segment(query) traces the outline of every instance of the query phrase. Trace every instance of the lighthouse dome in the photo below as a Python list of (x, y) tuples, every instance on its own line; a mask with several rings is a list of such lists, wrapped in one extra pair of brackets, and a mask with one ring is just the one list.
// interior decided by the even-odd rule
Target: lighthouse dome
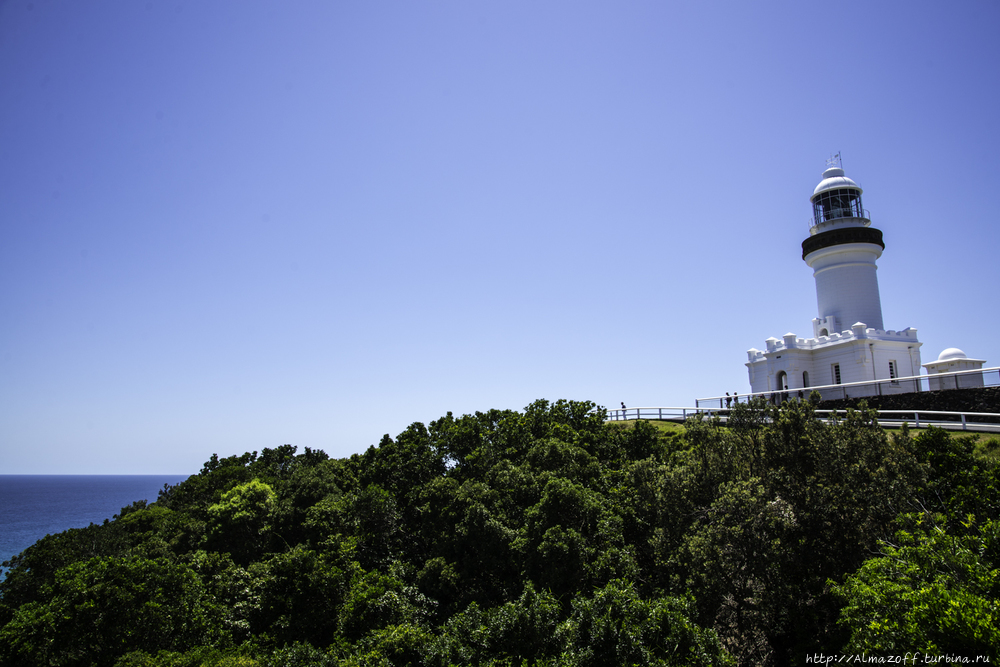
[(826, 170), (821, 181), (814, 190), (813, 197), (822, 192), (834, 189), (848, 188), (857, 190), (859, 194), (863, 191), (853, 180), (845, 176), (844, 170), (839, 167), (831, 167)]

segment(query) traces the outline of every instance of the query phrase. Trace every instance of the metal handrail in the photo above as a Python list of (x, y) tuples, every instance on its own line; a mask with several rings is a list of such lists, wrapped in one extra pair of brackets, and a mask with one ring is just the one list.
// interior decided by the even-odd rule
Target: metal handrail
[[(901, 419), (882, 419), (882, 415), (913, 415), (914, 428), (920, 428), (922, 421), (924, 426), (947, 426), (961, 424), (963, 431), (968, 430), (970, 424), (977, 427), (981, 430), (1000, 432), (1000, 413), (989, 413), (927, 410), (877, 410), (879, 417), (879, 423), (896, 424), (909, 423), (909, 420)], [(921, 419), (921, 415), (947, 415), (959, 417), (955, 420), (929, 419)], [(837, 414), (845, 411), (841, 410), (816, 410), (815, 413)], [(983, 417), (997, 421), (990, 422), (975, 420), (970, 421), (968, 417)]]
[[(1000, 419), (1000, 413), (991, 413), (969, 412), (952, 411), (918, 410), (911, 409), (909, 410), (876, 410), (880, 414), (912, 414), (917, 413), (931, 415), (956, 415), (975, 416), (996, 418)], [(844, 413), (844, 409), (838, 410), (815, 410), (816, 413)]]
[(608, 421), (625, 421), (643, 419), (671, 420), (679, 417), (683, 420), (696, 414), (713, 414), (721, 411), (717, 408), (681, 407), (633, 407), (631, 408), (607, 410)]
[[(933, 425), (950, 426), (961, 424), (962, 430), (969, 430), (970, 425), (980, 430), (1000, 432), (1000, 413), (990, 413), (926, 410), (876, 410), (879, 416), (878, 422), (892, 425), (909, 423), (909, 419), (889, 418), (882, 419), (883, 415), (913, 415), (914, 428)], [(689, 416), (702, 415), (713, 416), (717, 414), (724, 423), (732, 410), (726, 409), (691, 407), (639, 407), (633, 408), (607, 410), (607, 421), (631, 421), (643, 419), (655, 419), (669, 421), (685, 421)], [(844, 414), (846, 410), (815, 410), (815, 414), (825, 414), (829, 416), (822, 420), (828, 422), (835, 420), (837, 414)], [(929, 415), (940, 416), (946, 415), (958, 417), (954, 420), (928, 419)], [(970, 418), (984, 418), (993, 419), (997, 422), (985, 422)]]
[[(1000, 383), (1000, 367), (985, 368), (934, 374), (925, 374), (893, 378), (885, 378), (846, 383), (802, 387), (743, 394), (736, 397), (744, 400), (748, 397), (762, 397), (769, 400), (773, 396), (791, 397), (801, 391), (806, 399), (811, 391), (839, 391), (847, 394), (851, 388), (876, 386), (881, 396), (881, 388), (887, 385), (891, 387), (910, 382), (914, 383), (915, 392), (929, 391), (930, 380), (941, 381), (947, 378), (957, 378), (963, 376), (983, 375), (984, 386), (998, 386), (991, 384), (985, 384), (986, 374), (996, 372)], [(696, 398), (696, 406), (701, 407), (702, 402), (718, 403), (719, 408), (724, 408), (726, 399), (735, 397), (719, 396)], [(869, 395), (855, 397), (863, 398)]]
[(869, 210), (863, 208), (858, 210), (862, 213), (862, 216), (853, 215), (845, 216), (844, 215), (831, 218), (825, 218), (822, 220), (817, 220), (817, 216), (815, 214), (809, 218), (809, 227), (811, 228), (825, 222), (829, 222), (842, 219), (854, 219), (871, 221)]

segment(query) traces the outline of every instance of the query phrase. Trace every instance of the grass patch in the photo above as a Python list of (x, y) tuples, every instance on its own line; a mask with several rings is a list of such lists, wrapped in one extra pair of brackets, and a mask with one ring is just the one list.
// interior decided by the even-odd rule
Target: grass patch
[(683, 433), (685, 430), (683, 423), (662, 420), (652, 420), (645, 419), (641, 420), (617, 421), (606, 422), (613, 426), (624, 429), (632, 429), (637, 421), (644, 421), (665, 434), (672, 434)]
[[(956, 437), (966, 437), (971, 438), (977, 443), (993, 439), (997, 439), (997, 434), (988, 432), (966, 431), (947, 429), (950, 434)], [(928, 427), (923, 426), (916, 428), (910, 425), (908, 429), (911, 435), (915, 436), (927, 430)], [(882, 427), (887, 434), (897, 434), (901, 432), (900, 428)], [(937, 427), (938, 425), (932, 425)]]

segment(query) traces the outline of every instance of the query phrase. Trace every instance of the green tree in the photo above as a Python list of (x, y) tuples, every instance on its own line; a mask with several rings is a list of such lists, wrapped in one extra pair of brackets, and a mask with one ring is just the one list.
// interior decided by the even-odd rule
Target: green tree
[(105, 522), (46, 536), (3, 565), (10, 568), (4, 580), (0, 582), (0, 626), (10, 621), (16, 609), (21, 606), (33, 602), (44, 602), (52, 589), (58, 571), (77, 562), (99, 557), (119, 556), (128, 552), (132, 543), (127, 532), (119, 522)]
[(516, 600), (485, 610), (475, 603), (449, 618), (433, 642), (425, 651), (425, 664), (429, 667), (449, 667), (453, 665), (511, 664), (520, 666), (524, 661), (536, 665), (538, 660), (558, 655), (561, 647), (555, 636), (562, 614), (561, 606), (548, 591), (538, 591), (529, 582)]
[(658, 666), (699, 665), (733, 665), (733, 661), (720, 644), (714, 632), (700, 628), (691, 619), (692, 607), (689, 602), (675, 598), (642, 599), (628, 582), (613, 581), (589, 597), (579, 596), (573, 599), (571, 616), (558, 628), (557, 638), (562, 643), (561, 664), (577, 667), (602, 667), (606, 665)]
[(899, 531), (894, 545), (883, 541), (882, 555), (868, 560), (841, 584), (832, 587), (845, 604), (839, 621), (851, 633), (844, 652), (866, 652), (876, 655), (897, 655), (907, 651), (917, 651), (928, 655), (995, 656), (1000, 642), (1000, 522), (989, 521), (978, 527), (970, 516), (965, 522), (967, 535), (956, 536), (948, 533), (931, 518), (920, 516), (915, 531)]
[(971, 436), (955, 436), (942, 429), (932, 427), (911, 438), (908, 433), (898, 439), (916, 455), (926, 475), (926, 481), (920, 485), (917, 495), (920, 509), (937, 512), (951, 518), (948, 529), (953, 532), (961, 532), (964, 517), (972, 513), (981, 520), (1000, 519), (1000, 466), (990, 459), (976, 456), (975, 438)]
[[(657, 533), (660, 562), (673, 571), (672, 587), (705, 579), (698, 596), (699, 622), (717, 628), (728, 647), (747, 664), (768, 664), (774, 660), (797, 660), (822, 643), (837, 641), (837, 603), (827, 593), (826, 582), (858, 568), (880, 539), (891, 535), (894, 517), (910, 507), (924, 473), (907, 444), (888, 438), (864, 405), (829, 425), (816, 419), (811, 402), (790, 401), (775, 409), (758, 400), (734, 409), (734, 429), (726, 430), (717, 422), (693, 421), (687, 431), (693, 449), (686, 463), (664, 476), (665, 512), (676, 506), (673, 516), (700, 518), (696, 523), (681, 521), (685, 534), (678, 543), (678, 530), (662, 524)], [(719, 577), (737, 577), (723, 586), (706, 579), (706, 568), (716, 568)], [(745, 525), (757, 526), (757, 534), (741, 531)], [(741, 568), (727, 576), (730, 567)]]
[(772, 497), (757, 478), (723, 484), (718, 497), (700, 516), (689, 532), (683, 551), (690, 564), (689, 588), (696, 591), (703, 606), (702, 619), (712, 619), (712, 624), (722, 634), (726, 648), (736, 655), (742, 664), (767, 664), (776, 648), (772, 643), (773, 632), (787, 625), (787, 605), (799, 582), (790, 581), (787, 574), (796, 556), (797, 521), (791, 504), (779, 497)]
[(271, 486), (257, 479), (253, 479), (248, 482), (237, 486), (224, 493), (220, 501), (208, 507), (209, 524), (208, 545), (215, 550), (229, 552), (237, 562), (245, 564), (253, 560), (265, 551), (269, 541), (276, 504), (276, 495)]
[(196, 645), (225, 643), (227, 638), (219, 633), (221, 612), (208, 597), (200, 580), (190, 568), (161, 559), (129, 558), (95, 558), (68, 566), (58, 571), (42, 602), (33, 602), (19, 606), (10, 622), (0, 629), (0, 662), (10, 665), (83, 667), (112, 665), (117, 657), (131, 651), (184, 650)]
[(603, 512), (601, 495), (564, 477), (553, 477), (548, 480), (539, 503), (527, 511), (523, 537), (518, 538), (516, 545), (525, 555), (526, 570), (537, 587), (551, 590), (558, 598), (565, 599), (580, 587), (590, 584), (586, 566), (594, 554), (588, 540), (596, 531)]
[(507, 520), (502, 505), (503, 491), (480, 481), (468, 480), (461, 484), (453, 479), (440, 479), (428, 484), (422, 500), (422, 525), (425, 530), (424, 540), (428, 545), (430, 558), (423, 564), (420, 579), (425, 590), (439, 599), (445, 609), (452, 613), (474, 601), (489, 606), (505, 602), (522, 587), (520, 560), (513, 545), (519, 534), (519, 524)]

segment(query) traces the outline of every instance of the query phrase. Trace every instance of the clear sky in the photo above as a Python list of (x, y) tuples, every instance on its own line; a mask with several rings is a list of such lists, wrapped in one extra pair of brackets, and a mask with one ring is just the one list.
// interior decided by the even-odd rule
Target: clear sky
[(997, 180), (1000, 176), (1000, 3), (990, 0), (953, 2), (377, 1), (7, 1), (0, 13), (0, 473), (195, 473), (207, 459), (289, 443), (347, 457), (416, 422), (495, 408), (521, 409), (538, 398), (591, 400), (605, 406), (684, 406), (701, 397), (748, 389), (746, 350), (789, 331), (806, 337), (817, 314), (813, 277), (799, 255), (810, 224), (810, 196), (830, 156), (839, 151), (887, 245), (878, 270), (886, 329), (918, 328), (925, 363), (951, 345), (1000, 366)]

